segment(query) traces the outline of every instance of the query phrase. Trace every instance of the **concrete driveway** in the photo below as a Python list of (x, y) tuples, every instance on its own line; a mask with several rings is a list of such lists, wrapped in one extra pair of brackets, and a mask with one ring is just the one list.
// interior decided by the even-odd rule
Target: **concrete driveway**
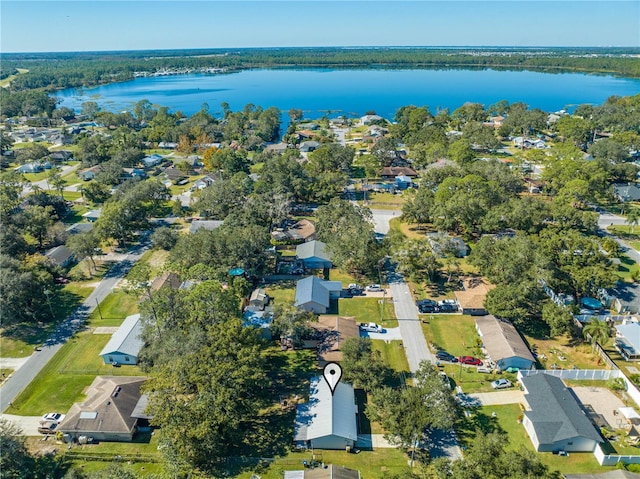
[(398, 217), (403, 213), (399, 210), (387, 210), (371, 209), (373, 217), (374, 225), (374, 232), (386, 235), (389, 230), (389, 222), (391, 218)]
[(402, 340), (402, 336), (400, 332), (400, 328), (386, 328), (383, 333), (376, 333), (372, 332), (360, 331), (360, 337), (369, 337), (370, 339), (387, 340)]
[[(43, 436), (38, 431), (39, 424), (42, 418), (41, 416), (21, 416), (5, 414), (0, 414), (0, 418), (8, 420), (16, 424), (23, 431), (23, 435), (28, 436)], [(49, 411), (43, 411), (43, 414), (47, 413)]]
[(475, 393), (467, 394), (468, 397), (478, 400), (482, 406), (495, 405), (501, 405), (523, 403), (525, 402), (524, 396), (524, 392), (515, 388), (487, 393)]

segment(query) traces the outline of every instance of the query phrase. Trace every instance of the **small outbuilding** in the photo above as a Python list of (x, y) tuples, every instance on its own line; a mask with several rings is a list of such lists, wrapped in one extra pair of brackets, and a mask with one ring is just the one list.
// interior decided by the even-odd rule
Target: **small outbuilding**
[(339, 382), (333, 394), (323, 377), (313, 377), (310, 382), (310, 394), (308, 403), (297, 405), (294, 441), (299, 445), (319, 449), (328, 449), (345, 450), (345, 448), (354, 446), (358, 436), (357, 431), (357, 408), (353, 386), (344, 382)]
[(253, 308), (261, 311), (265, 309), (269, 302), (269, 297), (264, 288), (256, 288), (251, 294), (249, 301), (249, 306)]
[(137, 363), (139, 353), (144, 343), (140, 336), (142, 327), (140, 320), (140, 314), (136, 314), (126, 318), (118, 329), (113, 335), (100, 354), (106, 364), (120, 365), (127, 364), (132, 365)]
[(626, 361), (640, 361), (640, 323), (629, 321), (615, 326), (616, 332), (616, 336), (614, 342), (614, 346)]
[(521, 378), (525, 393), (525, 397), (528, 407), (524, 412), (523, 424), (537, 452), (557, 452), (561, 451), (578, 452), (593, 452), (598, 444), (604, 441), (570, 390), (566, 388), (561, 379), (551, 375), (541, 373)]

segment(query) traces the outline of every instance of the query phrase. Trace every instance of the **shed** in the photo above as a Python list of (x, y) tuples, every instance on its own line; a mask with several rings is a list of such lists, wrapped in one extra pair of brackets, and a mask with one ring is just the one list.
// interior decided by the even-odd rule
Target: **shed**
[(141, 377), (119, 377), (97, 376), (87, 391), (85, 402), (74, 403), (57, 429), (69, 435), (76, 440), (79, 436), (89, 436), (100, 441), (131, 441), (135, 435), (140, 414), (135, 414), (134, 411), (142, 409), (138, 405), (142, 398), (140, 388), (147, 378)]
[(535, 362), (533, 355), (516, 329), (510, 322), (488, 315), (476, 319), (476, 328), (482, 340), (484, 348), (487, 354), (500, 370), (505, 370), (509, 368), (530, 369)]
[(142, 327), (140, 320), (140, 314), (135, 314), (126, 318), (116, 332), (114, 333), (109, 341), (99, 354), (102, 357), (105, 364), (136, 364), (138, 361), (138, 355), (144, 343), (140, 336)]
[(525, 399), (529, 407), (524, 413), (523, 424), (536, 450), (540, 452), (573, 451), (578, 452), (592, 452), (598, 444), (604, 441), (570, 390), (566, 388), (561, 379), (544, 373), (524, 377), (520, 379), (525, 391)]
[(347, 383), (339, 382), (333, 394), (323, 377), (315, 377), (310, 380), (310, 394), (308, 403), (297, 405), (294, 441), (299, 444), (310, 446), (316, 449), (344, 449), (348, 446), (353, 447), (357, 439), (357, 408), (353, 386)]
[(616, 337), (614, 341), (614, 345), (626, 361), (636, 361), (640, 360), (640, 323), (629, 321), (615, 326), (616, 332)]
[(251, 294), (249, 301), (249, 306), (256, 308), (259, 310), (263, 310), (268, 305), (269, 301), (269, 297), (266, 292), (264, 288), (255, 288)]
[(317, 269), (332, 268), (332, 263), (330, 257), (326, 250), (326, 244), (317, 240), (313, 240), (308, 242), (301, 244), (296, 247), (296, 254), (297, 258), (303, 261), (305, 268), (312, 269)]

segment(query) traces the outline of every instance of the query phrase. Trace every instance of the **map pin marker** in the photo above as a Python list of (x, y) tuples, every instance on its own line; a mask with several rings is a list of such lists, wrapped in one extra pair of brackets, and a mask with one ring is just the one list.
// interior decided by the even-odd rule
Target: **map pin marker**
[(333, 395), (342, 375), (342, 371), (340, 366), (336, 363), (331, 362), (326, 364), (323, 370), (323, 376), (329, 387), (333, 397)]

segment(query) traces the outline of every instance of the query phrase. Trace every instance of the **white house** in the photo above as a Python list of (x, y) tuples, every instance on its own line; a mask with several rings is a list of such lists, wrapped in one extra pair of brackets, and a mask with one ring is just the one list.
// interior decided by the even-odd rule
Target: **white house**
[(126, 318), (118, 329), (112, 336), (110, 340), (99, 355), (103, 358), (105, 364), (136, 364), (138, 361), (138, 355), (143, 345), (143, 341), (140, 336), (142, 326), (140, 320), (140, 314), (136, 314)]
[(347, 447), (353, 447), (357, 439), (357, 415), (358, 411), (355, 399), (353, 386), (343, 382), (339, 382), (333, 394), (323, 377), (313, 377), (310, 382), (310, 394), (308, 403), (302, 404), (297, 406), (294, 439), (296, 443), (318, 449), (334, 449), (343, 450)]
[(614, 343), (615, 348), (619, 351), (626, 361), (636, 361), (640, 360), (640, 323), (630, 321), (615, 326), (616, 332), (616, 337)]
[(536, 450), (540, 452), (555, 452), (559, 451), (582, 452), (593, 452), (597, 444), (604, 441), (571, 392), (565, 386), (560, 378), (546, 374), (541, 373), (521, 378), (521, 382), (524, 388), (526, 401), (529, 407), (524, 411), (523, 424)]

